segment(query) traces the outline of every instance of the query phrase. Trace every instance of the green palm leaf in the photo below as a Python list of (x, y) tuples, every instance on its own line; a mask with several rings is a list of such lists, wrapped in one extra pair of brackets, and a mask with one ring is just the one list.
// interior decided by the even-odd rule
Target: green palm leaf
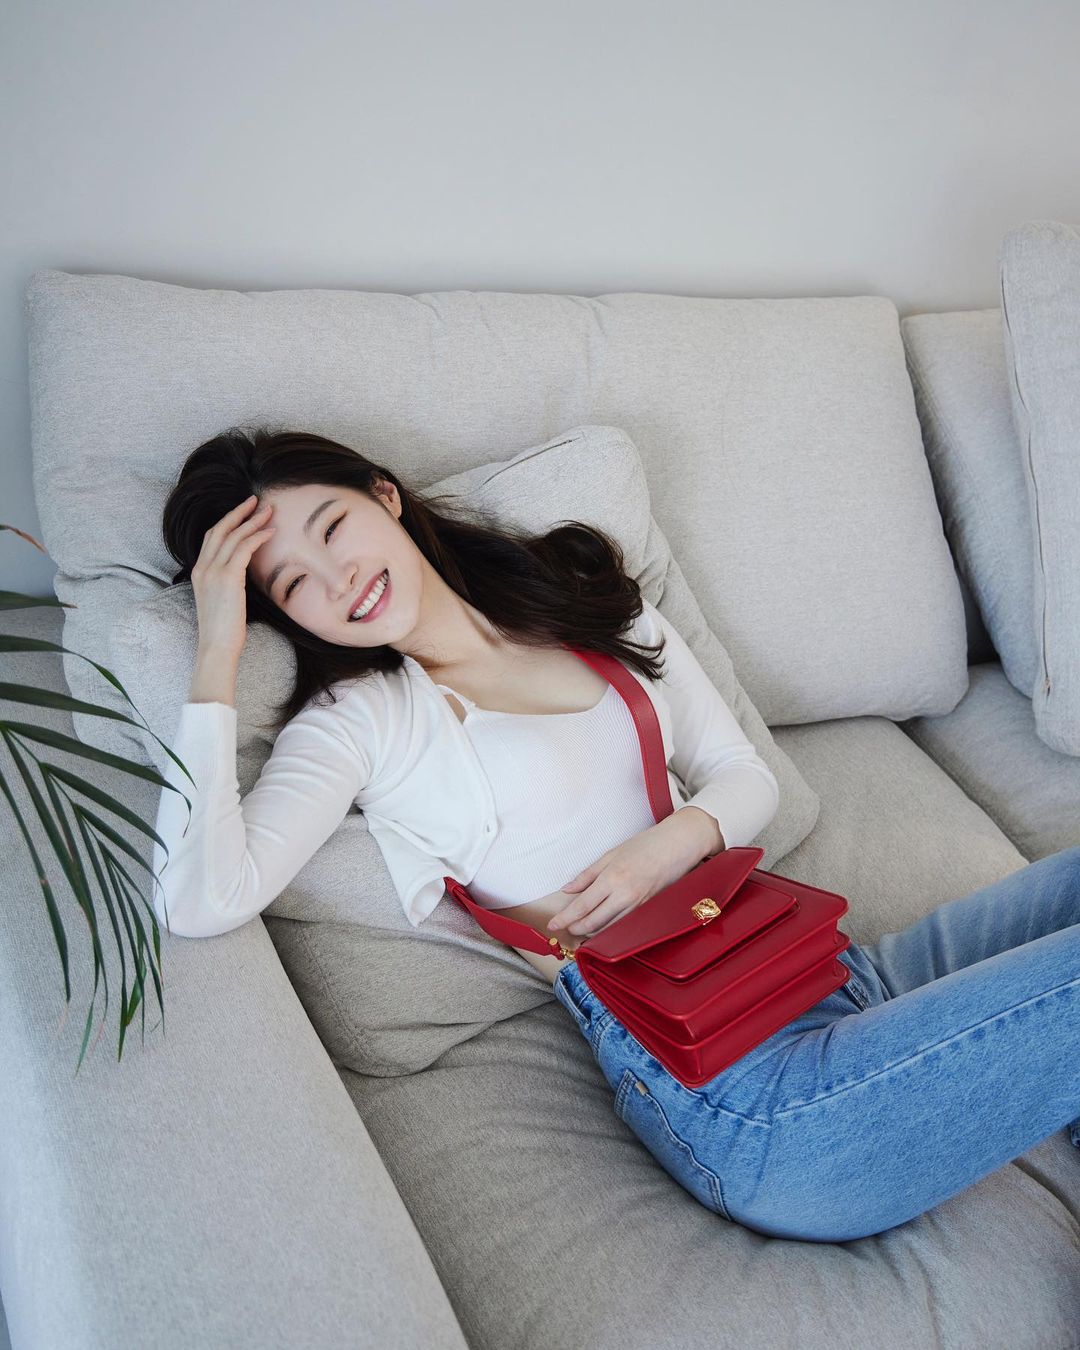
[[(0, 717), (0, 737), (23, 784), (41, 827), (90, 932), (94, 964), (94, 989), (83, 1032), (76, 1072), (80, 1070), (90, 1038), (99, 983), (105, 988), (100, 1037), (109, 1009), (109, 986), (94, 891), (95, 883), (119, 954), (121, 975), (118, 1059), (122, 1057), (127, 1028), (140, 1010), (145, 1038), (147, 972), (152, 980), (165, 1030), (160, 930), (154, 909), (124, 864), (124, 857), (138, 864), (160, 887), (160, 877), (135, 847), (94, 806), (163, 848), (167, 864), (169, 848), (148, 822), (81, 774), (34, 753), (34, 746), (60, 750), (180, 794), (191, 813), (191, 799), (154, 769), (33, 722)], [(55, 691), (0, 680), (0, 700), (25, 706), (113, 719), (140, 729), (152, 737), (194, 787), (194, 781), (186, 766), (149, 726), (115, 675), (102, 665), (58, 642), (0, 633), (0, 653), (66, 653), (87, 661), (120, 694), (138, 718)], [(40, 885), (63, 972), (65, 1002), (72, 1002), (69, 946), (61, 912), (35, 839), (0, 765), (0, 791), (9, 804), (33, 864)], [(52, 597), (35, 597), (0, 589), (0, 611), (43, 607), (73, 607)], [(36, 539), (15, 527), (0, 523), (0, 531), (9, 530), (46, 552)], [(149, 933), (139, 909), (146, 908)], [(131, 954), (130, 990), (127, 951)]]

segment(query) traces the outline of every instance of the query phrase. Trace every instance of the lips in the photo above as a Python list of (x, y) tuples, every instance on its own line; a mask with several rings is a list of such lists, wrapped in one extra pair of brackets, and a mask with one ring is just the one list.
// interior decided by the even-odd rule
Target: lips
[(347, 621), (351, 620), (354, 613), (368, 596), (372, 589), (384, 575), (387, 569), (384, 568), (378, 573), (374, 575), (352, 603), (347, 613)]

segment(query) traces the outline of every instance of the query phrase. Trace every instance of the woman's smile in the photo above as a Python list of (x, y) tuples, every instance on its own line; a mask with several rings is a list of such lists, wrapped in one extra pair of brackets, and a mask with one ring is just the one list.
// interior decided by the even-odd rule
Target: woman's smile
[[(389, 569), (384, 569), (374, 584), (365, 595), (365, 603), (371, 606), (365, 610), (362, 605), (350, 611), (349, 622), (368, 622), (382, 614), (389, 606), (390, 590)], [(371, 604), (371, 596), (374, 596), (374, 605)]]

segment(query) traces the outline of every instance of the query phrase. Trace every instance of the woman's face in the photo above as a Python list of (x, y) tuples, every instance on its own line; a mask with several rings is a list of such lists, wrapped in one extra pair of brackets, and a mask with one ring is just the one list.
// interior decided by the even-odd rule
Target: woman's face
[[(423, 585), (423, 557), (400, 522), (401, 501), (395, 485), (377, 480), (378, 501), (354, 489), (315, 484), (269, 490), (258, 503), (273, 506), (267, 524), (276, 526), (273, 534), (256, 549), (249, 562), (248, 575), (270, 600), (296, 623), (326, 641), (342, 646), (373, 647), (399, 642), (416, 628)], [(375, 611), (365, 620), (349, 620), (380, 574), (389, 572), (389, 579)]]

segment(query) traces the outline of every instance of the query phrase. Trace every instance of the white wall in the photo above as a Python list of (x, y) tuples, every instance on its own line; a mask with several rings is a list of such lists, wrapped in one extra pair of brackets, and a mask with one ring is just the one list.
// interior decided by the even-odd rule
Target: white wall
[[(426, 0), (212, 3), (208, 0), (5, 0), (0, 15), (4, 251), (0, 256), (0, 520), (40, 536), (31, 485), (23, 295), (28, 275), (41, 266), (223, 288), (338, 287), (405, 292), (461, 288), (589, 294), (633, 290), (714, 296), (889, 295), (903, 313), (997, 305), (1000, 236), (1026, 218), (1080, 219), (1077, 129), (1080, 124), (1080, 8), (1066, 0), (908, 0), (702, 2), (623, 0), (436, 3)], [(6, 532), (0, 534), (0, 587), (51, 595), (52, 562)]]

